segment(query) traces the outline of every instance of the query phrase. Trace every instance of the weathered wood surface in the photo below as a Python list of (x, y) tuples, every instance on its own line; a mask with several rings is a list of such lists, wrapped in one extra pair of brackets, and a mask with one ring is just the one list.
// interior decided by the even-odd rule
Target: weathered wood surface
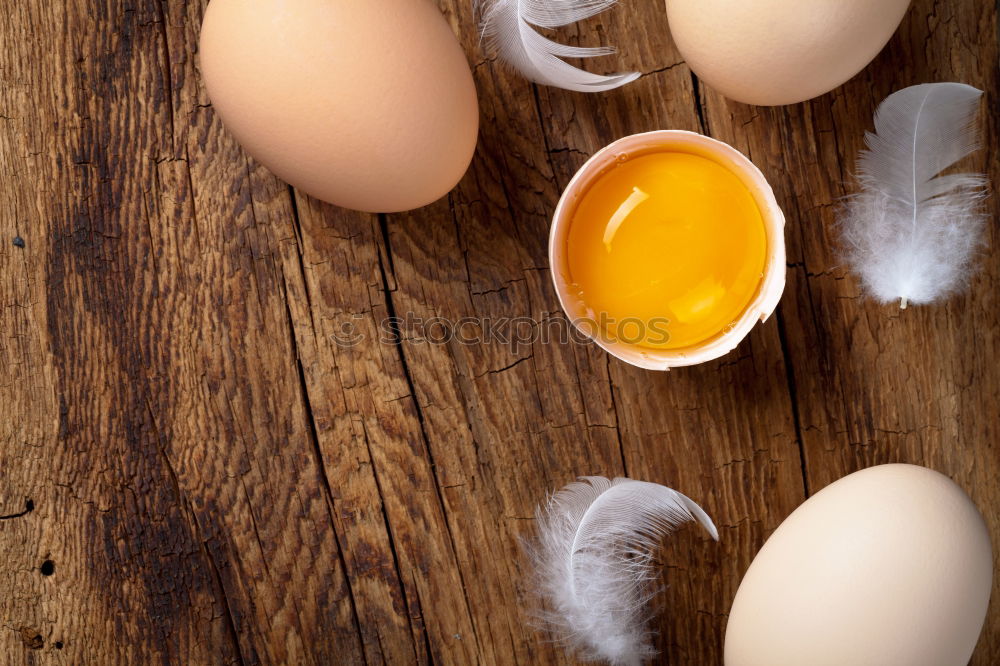
[[(722, 528), (719, 545), (690, 527), (666, 546), (659, 644), (670, 664), (720, 664), (727, 610), (742, 574), (767, 536), (809, 493), (856, 469), (887, 461), (913, 461), (945, 472), (970, 491), (1000, 542), (1000, 246), (996, 223), (971, 290), (946, 305), (900, 311), (859, 300), (857, 282), (837, 264), (830, 223), (876, 103), (895, 89), (920, 81), (961, 80), (987, 90), (983, 119), (990, 149), (969, 162), (1000, 182), (1000, 79), (997, 6), (988, 0), (917, 1), (890, 46), (862, 75), (818, 101), (774, 110), (729, 102), (697, 81), (674, 49), (660, 2), (631, 2), (564, 35), (571, 41), (617, 43), (621, 56), (587, 66), (640, 68), (647, 75), (619, 92), (589, 96), (532, 86), (482, 55), (467, 0), (440, 2), (474, 65), (483, 119), (479, 150), (468, 176), (446, 200), (411, 214), (380, 217), (345, 212), (301, 196), (245, 156), (214, 115), (199, 77), (195, 46), (205, 0), (34, 0), (5, 3), (0, 20), (0, 543), (0, 663), (567, 663), (568, 657), (525, 624), (529, 592), (517, 539), (532, 532), (534, 506), (550, 491), (580, 474), (624, 474), (669, 484), (701, 502)], [(434, 344), (408, 325), (385, 327), (388, 317), (559, 318), (545, 260), (548, 220), (562, 187), (588, 154), (624, 134), (657, 128), (703, 130), (746, 151), (771, 180), (788, 217), (789, 283), (778, 314), (720, 362), (659, 375), (626, 367), (589, 345)], [(993, 604), (974, 664), (1000, 660), (1000, 604)], [(351, 347), (336, 342), (351, 327), (360, 340)]]

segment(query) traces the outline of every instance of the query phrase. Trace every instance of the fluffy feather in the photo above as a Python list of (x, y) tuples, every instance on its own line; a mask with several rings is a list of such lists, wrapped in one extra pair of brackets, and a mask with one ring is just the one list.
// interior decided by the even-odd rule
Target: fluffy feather
[(718, 533), (712, 521), (699, 506), (685, 496), (662, 485), (622, 478), (611, 481), (603, 477), (585, 477), (568, 485), (551, 497), (546, 508), (536, 510), (539, 538), (527, 547), (537, 578), (538, 588), (550, 609), (539, 613), (541, 621), (565, 644), (587, 660), (603, 659), (615, 665), (633, 666), (655, 655), (648, 626), (649, 614), (648, 604), (656, 590), (652, 587), (658, 573), (653, 565), (653, 553), (663, 537), (684, 521), (698, 520), (717, 541)]
[(482, 34), (491, 49), (495, 50), (501, 59), (518, 70), (528, 79), (538, 83), (581, 92), (596, 92), (613, 89), (634, 80), (640, 76), (637, 71), (604, 76), (588, 72), (565, 63), (561, 58), (587, 58), (605, 55), (615, 52), (613, 47), (576, 47), (559, 44), (538, 33), (533, 27), (552, 28), (568, 25), (601, 13), (615, 4), (617, 0), (475, 0), (482, 20)]
[(980, 242), (985, 217), (980, 204), (986, 193), (986, 178), (973, 174), (940, 174), (981, 146), (974, 121), (982, 91), (960, 83), (938, 83), (913, 86), (890, 95), (878, 108), (875, 118), (876, 132), (866, 134), (867, 147), (857, 161), (861, 191), (847, 200), (839, 220), (849, 265), (859, 274), (864, 289), (880, 302), (900, 301), (900, 305), (930, 303), (955, 291), (966, 281), (974, 249)]

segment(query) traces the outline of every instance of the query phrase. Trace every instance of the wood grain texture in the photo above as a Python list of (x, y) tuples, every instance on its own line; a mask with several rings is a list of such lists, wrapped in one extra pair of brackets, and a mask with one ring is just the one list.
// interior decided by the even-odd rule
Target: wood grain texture
[[(621, 90), (591, 96), (532, 86), (481, 53), (470, 1), (438, 2), (469, 56), (480, 97), (482, 133), (471, 171), (446, 199), (410, 214), (375, 216), (342, 211), (293, 191), (245, 155), (215, 117), (199, 76), (196, 40), (206, 0), (30, 0), (0, 11), (0, 503), (0, 663), (385, 664), (572, 664), (572, 660), (527, 623), (532, 592), (517, 541), (533, 532), (533, 509), (550, 491), (582, 474), (629, 475), (673, 486), (699, 501), (722, 528), (720, 544), (687, 527), (665, 545), (658, 644), (669, 664), (720, 664), (727, 612), (740, 579), (764, 540), (805, 497), (855, 469), (893, 460), (924, 464), (950, 475), (973, 495), (994, 535), (1000, 535), (1000, 240), (994, 223), (971, 290), (944, 305), (899, 311), (862, 300), (855, 279), (838, 264), (832, 228), (835, 201), (847, 192), (854, 159), (878, 102), (897, 88), (920, 82), (958, 79), (987, 91), (982, 117), (989, 147), (968, 163), (1000, 183), (999, 7), (989, 0), (916, 1), (890, 45), (859, 77), (815, 101), (771, 110), (729, 102), (696, 79), (675, 49), (660, 2), (631, 2), (559, 35), (572, 44), (616, 43), (620, 54), (589, 69), (640, 69), (644, 76)], [(565, 329), (546, 266), (547, 224), (560, 192), (588, 155), (620, 136), (661, 127), (704, 131), (745, 151), (769, 178), (788, 217), (789, 285), (778, 313), (729, 356), (710, 364), (656, 375), (621, 364), (592, 346), (541, 339)], [(993, 604), (973, 664), (1000, 660), (1000, 606)], [(464, 322), (467, 345), (415, 322), (437, 317)], [(532, 342), (482, 341), (485, 333), (523, 332), (528, 326)]]

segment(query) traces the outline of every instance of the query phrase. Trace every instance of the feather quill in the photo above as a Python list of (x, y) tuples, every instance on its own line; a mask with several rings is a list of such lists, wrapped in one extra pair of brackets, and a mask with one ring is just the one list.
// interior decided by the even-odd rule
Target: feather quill
[(941, 173), (982, 146), (974, 121), (982, 91), (960, 83), (940, 83), (912, 86), (890, 95), (879, 107), (875, 117), (875, 133), (866, 133), (867, 149), (861, 152), (857, 167), (861, 191), (846, 200), (839, 221), (848, 263), (858, 273), (865, 291), (881, 302), (900, 301), (900, 307), (933, 302), (956, 291), (966, 281), (973, 253), (981, 241), (984, 220), (981, 204), (986, 195), (986, 177), (976, 174), (945, 174)]
[(584, 477), (553, 494), (544, 510), (537, 509), (538, 539), (526, 546), (537, 577), (539, 592), (547, 603), (548, 610), (539, 612), (539, 619), (564, 644), (585, 659), (607, 661), (614, 665), (633, 666), (657, 654), (652, 645), (652, 632), (648, 627), (650, 601), (656, 591), (652, 586), (658, 575), (652, 558), (661, 539), (681, 523), (696, 519), (717, 541), (718, 533), (709, 516), (689, 498), (665, 486), (623, 478)]
[(566, 63), (562, 58), (587, 58), (607, 55), (615, 52), (614, 47), (577, 47), (560, 44), (541, 35), (535, 28), (555, 28), (571, 24), (599, 14), (614, 5), (617, 0), (475, 0), (481, 18), (482, 34), (489, 47), (498, 53), (499, 57), (534, 82), (580, 92), (597, 92), (613, 89), (637, 79), (641, 75), (637, 72), (626, 72), (609, 75), (600, 75), (588, 72)]

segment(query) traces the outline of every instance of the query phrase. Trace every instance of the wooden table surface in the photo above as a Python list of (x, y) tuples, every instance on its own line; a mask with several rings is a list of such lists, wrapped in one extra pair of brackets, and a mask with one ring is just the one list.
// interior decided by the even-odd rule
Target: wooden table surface
[[(857, 468), (893, 461), (917, 463), (945, 472), (970, 492), (1000, 543), (1000, 246), (995, 219), (969, 292), (942, 305), (901, 310), (865, 301), (835, 253), (834, 213), (878, 101), (899, 88), (921, 82), (958, 79), (987, 91), (982, 116), (988, 148), (967, 162), (1000, 184), (1000, 97), (998, 7), (992, 0), (917, 0), (891, 44), (859, 77), (816, 101), (783, 108), (754, 108), (728, 101), (697, 80), (676, 52), (659, 0), (635, 0), (562, 35), (569, 42), (617, 44), (621, 54), (587, 67), (641, 69), (642, 79), (615, 92), (590, 96), (531, 85), (482, 54), (469, 0), (440, 1), (473, 64), (483, 129), (472, 169), (447, 199), (409, 214), (378, 216), (343, 211), (296, 193), (246, 156), (214, 115), (199, 74), (196, 42), (206, 0), (22, 0), (0, 11), (0, 651), (1, 663), (559, 664), (570, 660), (525, 623), (532, 590), (519, 554), (519, 538), (532, 534), (534, 508), (548, 492), (583, 474), (624, 475), (668, 484), (700, 502), (721, 527), (720, 543), (687, 526), (666, 544), (658, 645), (672, 664), (720, 664), (727, 614), (741, 577), (765, 539), (805, 497)], [(536, 328), (561, 317), (547, 267), (548, 222), (561, 190), (588, 155), (620, 136), (660, 127), (703, 131), (746, 152), (772, 182), (788, 219), (788, 285), (779, 312), (718, 363), (659, 374), (628, 367), (587, 344), (443, 341), (418, 320), (530, 318)], [(1000, 661), (1000, 605), (995, 598), (973, 663)]]

